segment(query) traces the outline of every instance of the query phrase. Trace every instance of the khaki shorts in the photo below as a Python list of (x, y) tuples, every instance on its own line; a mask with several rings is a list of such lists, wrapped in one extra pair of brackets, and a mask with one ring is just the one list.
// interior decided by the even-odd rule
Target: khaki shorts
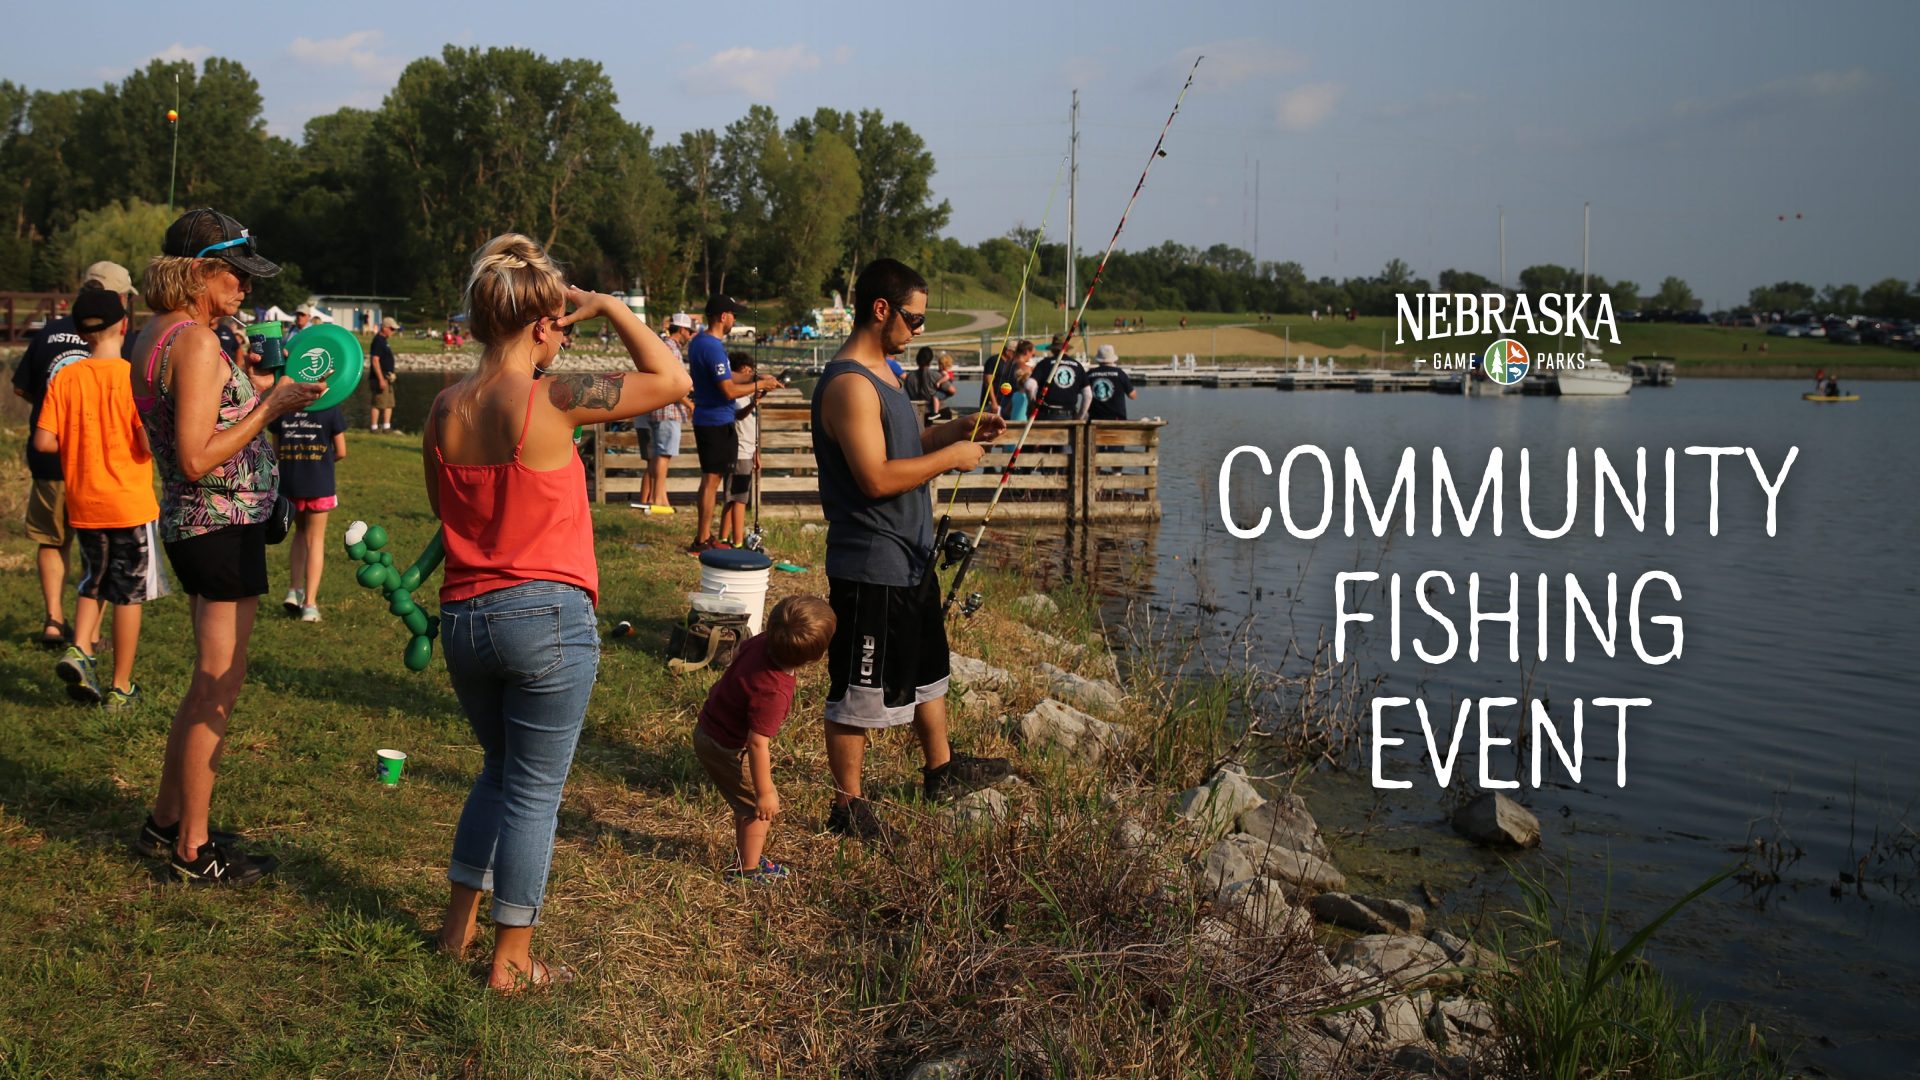
[(748, 751), (745, 747), (735, 750), (722, 746), (697, 725), (692, 737), (696, 757), (738, 818), (749, 818), (757, 815), (757, 798)]
[(63, 481), (45, 480), (32, 480), (25, 517), (25, 535), (41, 546), (65, 547), (72, 536), (67, 521)]
[(389, 410), (395, 408), (395, 396), (390, 382), (387, 389), (383, 390), (375, 389), (372, 394), (371, 408)]

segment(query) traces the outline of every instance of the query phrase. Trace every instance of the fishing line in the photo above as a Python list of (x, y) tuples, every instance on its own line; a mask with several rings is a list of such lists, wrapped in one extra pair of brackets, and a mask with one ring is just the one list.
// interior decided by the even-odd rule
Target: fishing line
[[(1113, 233), (1072, 321), (1067, 326), (1062, 345), (1057, 355), (1067, 354), (1093, 294), (1102, 280), (1105, 269), (1155, 161), (1165, 156), (1164, 141), (1205, 56), (1198, 56), (1195, 60)], [(957, 562), (959, 568), (943, 602), (943, 612), (951, 608), (999, 501), (1009, 485), (1013, 471), (1040, 410), (1036, 400), (972, 541), (955, 546), (964, 549), (955, 552), (947, 564)], [(976, 596), (970, 596), (964, 611), (970, 615), (980, 607)], [(1046, 396), (1042, 387), (1041, 398)]]

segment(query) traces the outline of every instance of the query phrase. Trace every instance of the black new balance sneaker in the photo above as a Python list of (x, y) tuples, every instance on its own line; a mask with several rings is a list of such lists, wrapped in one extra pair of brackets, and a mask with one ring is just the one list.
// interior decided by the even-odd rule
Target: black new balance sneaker
[(176, 878), (189, 884), (199, 886), (219, 885), (242, 886), (255, 884), (277, 869), (278, 861), (273, 856), (244, 854), (211, 841), (201, 846), (197, 858), (190, 862), (183, 862), (176, 853), (169, 858), (169, 868)]
[(891, 846), (898, 838), (897, 831), (880, 820), (869, 801), (855, 797), (848, 804), (832, 806), (826, 827), (830, 832), (867, 841), (878, 841)]
[(925, 798), (929, 801), (940, 801), (956, 797), (997, 783), (1011, 776), (1010, 764), (1006, 758), (982, 758), (955, 752), (948, 762), (935, 769), (923, 769)]
[[(178, 822), (164, 828), (158, 825), (150, 813), (139, 831), (133, 845), (136, 851), (149, 857), (163, 859), (171, 857), (177, 845), (179, 830)], [(238, 834), (216, 828), (209, 828), (209, 841), (227, 846), (237, 846), (243, 838)]]

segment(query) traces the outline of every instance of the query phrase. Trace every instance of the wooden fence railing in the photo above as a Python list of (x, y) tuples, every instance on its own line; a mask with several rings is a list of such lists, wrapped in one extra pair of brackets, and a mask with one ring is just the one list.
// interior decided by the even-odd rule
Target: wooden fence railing
[[(1098, 521), (1158, 520), (1159, 420), (1081, 422), (1036, 421), (995, 515), (997, 520)], [(796, 391), (776, 392), (761, 403), (761, 516), (821, 520), (808, 405)], [(590, 459), (594, 498), (600, 501), (637, 502), (647, 466), (635, 431), (610, 432), (592, 428)], [(961, 476), (953, 514), (956, 521), (979, 520), (1000, 484), (1016, 438), (1011, 432), (985, 456), (982, 468)], [(680, 451), (671, 459), (665, 486), (675, 508), (690, 508), (698, 491), (700, 474), (691, 425), (683, 425)], [(955, 482), (950, 474), (934, 481), (935, 509), (944, 513)]]

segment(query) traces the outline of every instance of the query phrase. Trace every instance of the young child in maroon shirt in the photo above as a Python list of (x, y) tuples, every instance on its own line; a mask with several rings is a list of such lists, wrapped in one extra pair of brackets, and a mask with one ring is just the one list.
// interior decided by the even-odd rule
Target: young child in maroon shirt
[(788, 716), (796, 686), (794, 671), (825, 656), (837, 622), (828, 601), (813, 595), (781, 600), (768, 617), (765, 631), (743, 642), (722, 678), (713, 685), (692, 734), (694, 753), (734, 812), (737, 862), (727, 873), (734, 880), (770, 883), (786, 878), (787, 869), (766, 859), (763, 853), (772, 820), (780, 813), (781, 802), (772, 778), (770, 745)]

